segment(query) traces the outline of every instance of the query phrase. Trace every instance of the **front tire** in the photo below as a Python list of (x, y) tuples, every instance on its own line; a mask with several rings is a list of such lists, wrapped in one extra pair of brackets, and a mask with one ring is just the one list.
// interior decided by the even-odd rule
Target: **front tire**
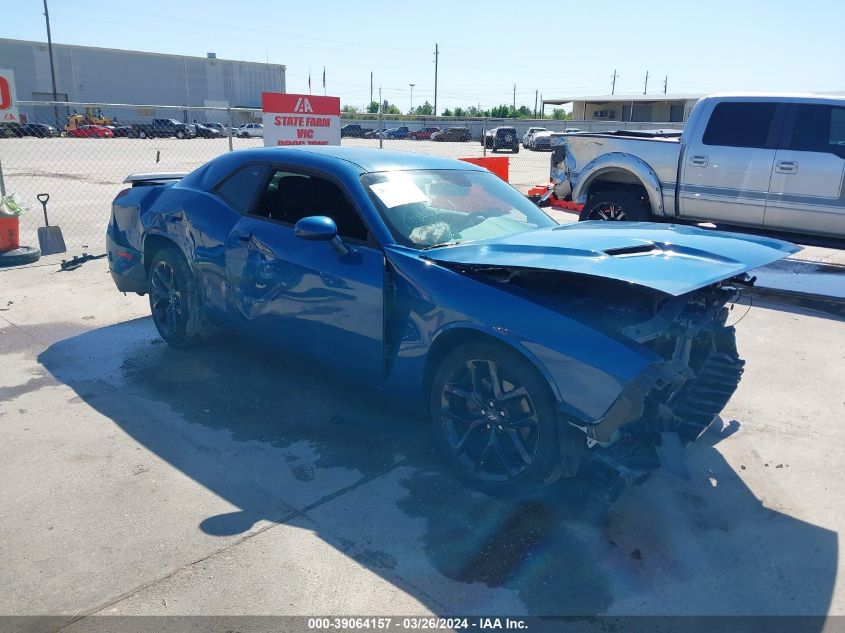
[(579, 217), (579, 221), (591, 220), (614, 221), (649, 221), (649, 212), (643, 199), (634, 192), (621, 190), (598, 193), (590, 199), (581, 212)]
[(147, 134), (146, 132), (142, 130), (138, 134), (138, 138), (142, 139), (146, 139), (148, 135)]
[(181, 252), (174, 246), (161, 249), (154, 256), (149, 269), (149, 302), (154, 323), (161, 337), (171, 346), (182, 347), (196, 343), (207, 337), (211, 329), (206, 319), (200, 291), (192, 272)]
[(450, 465), (460, 477), (472, 486), (490, 495), (501, 496), (525, 495), (552, 481), (558, 459), (558, 447), (554, 399), (546, 382), (533, 365), (515, 351), (499, 343), (475, 342), (459, 346), (444, 358), (434, 375), (429, 399), (430, 415), (436, 440)]

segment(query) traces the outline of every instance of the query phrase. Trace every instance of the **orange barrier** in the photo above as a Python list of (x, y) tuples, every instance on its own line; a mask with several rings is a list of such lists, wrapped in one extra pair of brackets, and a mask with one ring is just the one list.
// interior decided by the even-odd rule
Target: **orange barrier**
[(2, 215), (0, 218), (0, 252), (3, 252), (15, 249), (19, 247), (19, 218), (16, 216), (8, 216)]
[(509, 179), (509, 157), (484, 157), (482, 158), (461, 158), (462, 161), (483, 167), (487, 169), (508, 183)]

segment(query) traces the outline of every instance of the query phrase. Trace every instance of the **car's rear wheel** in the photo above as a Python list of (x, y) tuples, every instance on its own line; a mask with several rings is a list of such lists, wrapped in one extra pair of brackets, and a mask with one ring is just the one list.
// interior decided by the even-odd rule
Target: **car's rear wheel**
[(446, 356), (435, 373), (430, 394), (430, 414), (436, 438), (447, 460), (460, 477), (487, 494), (505, 496), (526, 494), (553, 480), (558, 450), (554, 401), (547, 384), (537, 370), (520, 354), (499, 343), (473, 342), (460, 346)]
[(144, 131), (142, 130), (138, 132), (138, 138), (142, 139), (146, 139), (147, 137), (147, 133)]
[(186, 346), (200, 341), (208, 336), (212, 329), (206, 320), (201, 295), (195, 279), (182, 253), (175, 247), (164, 247), (155, 254), (149, 268), (149, 300), (154, 323), (161, 337), (169, 344), (175, 347)]
[(579, 220), (626, 221), (649, 221), (649, 215), (646, 205), (641, 197), (630, 191), (619, 190), (599, 193), (591, 198), (580, 213)]

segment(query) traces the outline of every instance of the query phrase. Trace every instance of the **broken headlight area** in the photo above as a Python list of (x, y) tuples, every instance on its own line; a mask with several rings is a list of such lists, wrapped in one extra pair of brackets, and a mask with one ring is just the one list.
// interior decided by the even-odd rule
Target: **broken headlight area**
[(653, 365), (630, 384), (598, 424), (579, 427), (586, 435), (596, 460), (628, 481), (638, 481), (659, 466), (680, 477), (689, 478), (683, 454), (683, 446), (699, 438), (713, 422), (737, 389), (745, 365), (737, 352), (734, 328), (726, 325), (728, 302), (736, 300), (737, 292), (732, 286), (713, 286), (694, 293), (671, 299), (648, 321), (620, 326), (623, 333), (644, 345), (663, 358), (663, 362)]

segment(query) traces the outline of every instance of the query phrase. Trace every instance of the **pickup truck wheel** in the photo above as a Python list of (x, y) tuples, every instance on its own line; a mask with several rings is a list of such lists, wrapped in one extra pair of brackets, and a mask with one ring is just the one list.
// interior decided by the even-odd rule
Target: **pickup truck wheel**
[(644, 201), (635, 193), (628, 191), (611, 191), (597, 194), (590, 199), (581, 212), (579, 217), (579, 221), (591, 220), (614, 221), (649, 221), (649, 214)]
[(155, 254), (149, 270), (149, 300), (154, 323), (161, 337), (171, 346), (180, 347), (196, 343), (207, 337), (212, 328), (206, 319), (201, 296), (197, 283), (182, 253), (175, 247), (165, 247)]
[(430, 394), (430, 415), (436, 440), (447, 460), (459, 476), (474, 487), (490, 495), (501, 496), (525, 495), (552, 481), (559, 453), (558, 448), (554, 399), (545, 381), (533, 365), (518, 353), (501, 344), (482, 342), (463, 344), (446, 356), (435, 373)]

